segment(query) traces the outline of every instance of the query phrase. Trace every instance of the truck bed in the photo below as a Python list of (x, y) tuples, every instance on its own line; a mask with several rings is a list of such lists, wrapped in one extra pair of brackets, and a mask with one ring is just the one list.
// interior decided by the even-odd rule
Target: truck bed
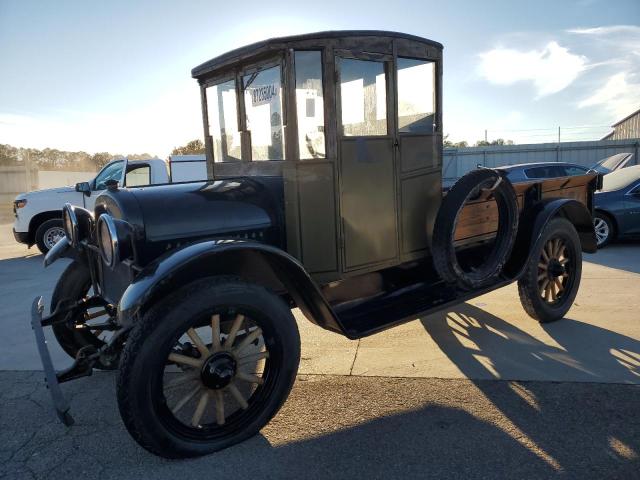
[[(574, 199), (591, 209), (588, 204), (589, 194), (589, 183), (596, 177), (596, 173), (585, 175), (544, 179), (515, 183), (513, 185), (515, 190), (520, 212), (524, 207), (526, 198), (531, 194), (540, 199), (564, 197)], [(497, 205), (492, 196), (471, 201), (465, 206), (460, 214), (454, 238), (457, 246), (462, 246), (475, 243), (493, 238), (498, 227), (498, 212)]]

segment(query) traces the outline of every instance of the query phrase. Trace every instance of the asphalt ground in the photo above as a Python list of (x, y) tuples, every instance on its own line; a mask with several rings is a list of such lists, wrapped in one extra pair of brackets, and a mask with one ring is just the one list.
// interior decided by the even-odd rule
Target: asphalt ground
[[(63, 385), (77, 423), (71, 429), (59, 424), (51, 408), (28, 319), (32, 298), (41, 294), (48, 300), (65, 262), (42, 269), (42, 256), (14, 243), (7, 225), (2, 225), (0, 235), (0, 478), (172, 478), (451, 478), (640, 478), (640, 244), (613, 245), (585, 259), (582, 284), (574, 307), (563, 321), (541, 326), (527, 317), (518, 303), (515, 286), (506, 287), (440, 314), (432, 315), (354, 343), (312, 325), (296, 313), (302, 338), (301, 374), (285, 406), (260, 435), (244, 443), (202, 459), (169, 462), (146, 453), (129, 437), (118, 416), (114, 387), (115, 373), (101, 373)], [(55, 363), (60, 369), (71, 361), (48, 336)]]

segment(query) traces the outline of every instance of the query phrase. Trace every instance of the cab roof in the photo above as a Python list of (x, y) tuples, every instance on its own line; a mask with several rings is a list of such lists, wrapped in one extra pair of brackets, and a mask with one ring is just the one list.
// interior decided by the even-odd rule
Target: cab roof
[(241, 47), (222, 54), (192, 69), (191, 73), (193, 78), (200, 78), (220, 68), (229, 66), (235, 63), (253, 56), (285, 49), (292, 43), (318, 41), (319, 47), (322, 42), (329, 40), (346, 39), (353, 37), (371, 37), (371, 42), (380, 37), (389, 38), (395, 38), (427, 45), (442, 50), (442, 44), (422, 37), (397, 32), (377, 30), (344, 30), (340, 31), (328, 31), (281, 37), (272, 38)]

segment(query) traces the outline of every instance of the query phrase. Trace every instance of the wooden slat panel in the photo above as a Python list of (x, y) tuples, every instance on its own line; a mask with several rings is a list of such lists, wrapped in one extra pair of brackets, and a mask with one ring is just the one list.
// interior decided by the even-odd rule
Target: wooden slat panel
[[(454, 237), (456, 244), (465, 243), (491, 237), (498, 229), (498, 214), (497, 205), (492, 197), (486, 200), (470, 202), (466, 205), (460, 214)], [(593, 179), (593, 175), (586, 175), (553, 179), (535, 182), (518, 183), (513, 185), (517, 195), (519, 211), (524, 208), (524, 195), (527, 190), (536, 184), (542, 184), (542, 198), (569, 198), (574, 199), (586, 205), (588, 193), (588, 183)]]

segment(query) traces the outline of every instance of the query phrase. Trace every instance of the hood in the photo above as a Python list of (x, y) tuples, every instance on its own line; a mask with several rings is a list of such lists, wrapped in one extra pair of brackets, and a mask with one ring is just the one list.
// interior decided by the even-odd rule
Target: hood
[(133, 193), (141, 208), (145, 226), (146, 237), (150, 241), (162, 241), (205, 236), (214, 236), (262, 230), (276, 224), (275, 202), (265, 185), (247, 178), (202, 183), (164, 188), (150, 187), (134, 190)]
[(284, 240), (284, 206), (283, 183), (281, 177), (240, 177), (213, 181), (121, 189), (106, 192), (98, 197), (96, 204), (96, 216), (106, 210), (113, 216), (129, 222), (136, 231), (135, 237), (144, 244), (144, 248), (138, 249), (145, 257), (143, 264), (150, 260), (149, 256), (154, 256), (176, 246), (198, 240), (217, 238), (247, 238), (282, 247)]
[(20, 194), (16, 198), (16, 200), (43, 195), (44, 194), (62, 194), (66, 193), (75, 192), (75, 187), (69, 186), (64, 187), (52, 188), (49, 189), (37, 190)]

